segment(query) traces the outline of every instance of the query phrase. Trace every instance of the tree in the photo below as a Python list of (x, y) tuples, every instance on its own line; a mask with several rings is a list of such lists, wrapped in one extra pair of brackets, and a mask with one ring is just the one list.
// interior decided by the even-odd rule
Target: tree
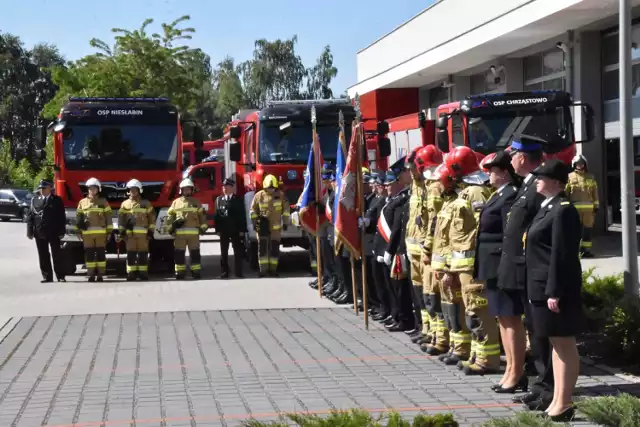
[(52, 81), (49, 68), (64, 63), (63, 59), (56, 47), (46, 44), (35, 45), (31, 50), (25, 49), (19, 37), (9, 34), (0, 34), (0, 138), (4, 138), (8, 144), (7, 149), (13, 159), (19, 160), (25, 158), (33, 161), (33, 155), (35, 136), (35, 129), (43, 106), (53, 97), (57, 88)]
[(297, 35), (285, 41), (278, 39), (272, 42), (262, 39), (255, 41), (254, 58), (241, 64), (239, 68), (242, 80), (248, 107), (259, 108), (265, 105), (267, 101), (276, 100), (293, 100), (302, 98), (301, 87), (306, 74), (306, 70), (301, 59), (295, 52), (295, 45), (297, 41)]
[(55, 117), (60, 107), (69, 96), (142, 97), (167, 97), (184, 112), (190, 112), (207, 120), (213, 120), (207, 114), (207, 108), (211, 109), (212, 73), (209, 57), (199, 49), (193, 49), (179, 43), (183, 40), (190, 40), (195, 29), (188, 27), (183, 29), (180, 25), (189, 20), (189, 16), (185, 15), (168, 24), (161, 24), (162, 32), (149, 34), (146, 29), (153, 23), (152, 19), (145, 20), (139, 29), (131, 31), (125, 29), (115, 28), (111, 31), (116, 34), (113, 46), (99, 39), (92, 39), (89, 44), (99, 51), (70, 64), (66, 67), (57, 67), (53, 73), (54, 81), (61, 87), (54, 100), (47, 105), (46, 112), (47, 117)]
[(246, 106), (247, 102), (240, 78), (232, 57), (227, 57), (220, 62), (214, 76), (214, 86), (217, 92), (217, 99), (216, 114), (222, 121), (229, 121), (238, 111)]
[(331, 80), (336, 77), (338, 70), (333, 64), (333, 56), (331, 52), (330, 46), (326, 45), (315, 66), (307, 69), (307, 97), (310, 99), (329, 99), (333, 97), (333, 93), (330, 87)]

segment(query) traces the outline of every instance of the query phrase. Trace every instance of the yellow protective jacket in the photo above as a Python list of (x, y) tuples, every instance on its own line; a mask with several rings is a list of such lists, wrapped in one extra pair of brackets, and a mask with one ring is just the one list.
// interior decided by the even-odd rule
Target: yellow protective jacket
[(442, 195), (444, 191), (443, 185), (438, 181), (432, 181), (427, 184), (426, 192), (427, 196), (426, 195), (427, 212), (425, 226), (426, 227), (425, 236), (422, 247), (423, 252), (428, 256), (431, 256), (433, 248), (434, 235), (436, 229), (437, 217), (443, 205), (443, 199)]
[(145, 234), (149, 231), (155, 230), (155, 225), (156, 219), (155, 210), (149, 201), (144, 199), (136, 200), (129, 198), (122, 203), (118, 213), (118, 223), (120, 232), (124, 232), (130, 219), (133, 219), (134, 223), (134, 227), (133, 231), (126, 230), (128, 234)]
[(451, 272), (470, 272), (474, 269), (476, 238), (479, 221), (480, 212), (491, 195), (491, 191), (489, 187), (472, 185), (465, 188), (460, 192), (451, 210), (451, 226), (449, 232), (449, 246), (451, 251), (449, 255), (450, 261), (448, 265)]
[(592, 174), (581, 171), (575, 171), (569, 174), (569, 179), (565, 190), (569, 199), (579, 211), (592, 211), (599, 209), (598, 188), (597, 183)]
[(184, 221), (183, 227), (176, 229), (176, 236), (187, 235), (198, 235), (208, 229), (205, 211), (199, 200), (194, 197), (188, 197), (182, 196), (173, 201), (171, 206), (168, 211), (165, 226), (168, 230), (175, 221), (179, 219)]
[(428, 226), (428, 217), (427, 192), (425, 182), (421, 179), (414, 178), (410, 188), (409, 209), (409, 213), (406, 225), (405, 241), (408, 255), (420, 255), (422, 252), (422, 244), (426, 238)]
[(289, 203), (282, 192), (276, 189), (272, 194), (265, 190), (260, 190), (255, 195), (252, 201), (250, 212), (250, 216), (251, 220), (255, 220), (259, 217), (268, 219), (271, 233), (275, 236), (279, 236), (281, 229), (283, 217), (288, 220), (290, 213)]
[(83, 235), (100, 234), (105, 234), (113, 230), (113, 224), (112, 220), (113, 214), (111, 207), (106, 200), (100, 197), (85, 197), (79, 202), (76, 213), (77, 219), (76, 229), (78, 230), (80, 222), (86, 222), (87, 230), (81, 230)]
[(451, 222), (455, 205), (458, 195), (454, 192), (442, 193), (442, 203), (441, 208), (437, 215), (433, 237), (433, 241), (431, 261), (431, 267), (436, 271), (443, 272), (448, 271), (451, 257), (450, 240), (450, 234)]

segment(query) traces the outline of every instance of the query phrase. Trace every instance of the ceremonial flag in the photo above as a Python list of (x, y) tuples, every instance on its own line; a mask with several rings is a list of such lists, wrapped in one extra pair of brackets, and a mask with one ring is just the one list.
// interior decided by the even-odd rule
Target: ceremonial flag
[[(321, 168), (323, 161), (319, 146), (319, 141), (316, 139), (311, 145), (307, 165), (305, 172), (305, 181), (303, 191), (300, 197), (299, 208), (299, 221), (301, 226), (315, 236), (317, 232), (317, 227), (318, 203), (321, 198), (321, 187), (319, 189)], [(320, 213), (320, 226), (326, 221), (326, 217)]]
[[(346, 144), (342, 133), (337, 155), (337, 166), (338, 164), (336, 196), (334, 207), (336, 241), (344, 244), (355, 258), (360, 258), (361, 248), (360, 230), (358, 226), (358, 217), (360, 210), (360, 198), (358, 192), (357, 180), (360, 179), (362, 174), (359, 166), (358, 151), (358, 135), (359, 125), (352, 128), (352, 136), (346, 160), (344, 162), (344, 154), (346, 151)], [(342, 163), (339, 161), (342, 156)]]

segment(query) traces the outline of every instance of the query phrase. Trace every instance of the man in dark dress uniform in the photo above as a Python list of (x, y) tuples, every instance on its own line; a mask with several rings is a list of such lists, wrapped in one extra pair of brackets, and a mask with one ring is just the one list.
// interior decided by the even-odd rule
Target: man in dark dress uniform
[[(27, 236), (30, 240), (35, 238), (39, 259), (39, 263), (43, 279), (41, 283), (53, 282), (53, 274), (54, 270), (58, 282), (66, 282), (61, 249), (61, 238), (65, 235), (66, 217), (63, 203), (61, 198), (52, 193), (52, 183), (42, 179), (38, 187), (40, 194), (32, 199), (29, 214), (27, 220)], [(50, 255), (53, 259), (53, 270), (52, 269)], [(51, 247), (51, 256), (49, 251)]]
[(383, 256), (383, 260), (388, 269), (389, 278), (394, 301), (391, 312), (392, 320), (384, 326), (391, 332), (402, 331), (409, 331), (415, 327), (415, 322), (411, 295), (413, 291), (410, 279), (409, 264), (405, 239), (406, 233), (406, 223), (408, 218), (409, 186), (411, 182), (411, 177), (406, 157), (402, 157), (390, 167), (391, 172), (398, 178), (392, 185), (395, 191), (399, 191), (392, 201), (383, 211), (384, 220), (388, 224), (390, 233)]
[(512, 164), (516, 173), (524, 179), (508, 215), (507, 222), (504, 229), (501, 259), (498, 269), (498, 286), (516, 310), (510, 315), (518, 316), (525, 312), (525, 325), (528, 331), (538, 376), (530, 385), (530, 393), (513, 399), (515, 403), (523, 403), (535, 409), (549, 405), (553, 395), (553, 375), (551, 363), (551, 347), (548, 338), (538, 338), (533, 330), (526, 291), (526, 269), (523, 239), (524, 234), (539, 210), (544, 197), (537, 193), (533, 172), (542, 162), (543, 157), (542, 148), (546, 141), (527, 135), (515, 136), (511, 146)]
[(242, 269), (244, 254), (244, 235), (247, 231), (245, 207), (243, 201), (233, 193), (235, 183), (232, 179), (226, 178), (223, 184), (223, 195), (217, 197), (215, 201), (215, 211), (214, 218), (216, 230), (220, 237), (221, 259), (221, 266), (222, 270), (221, 279), (229, 278), (228, 252), (230, 242), (233, 248), (234, 258), (235, 276), (239, 278), (243, 277)]

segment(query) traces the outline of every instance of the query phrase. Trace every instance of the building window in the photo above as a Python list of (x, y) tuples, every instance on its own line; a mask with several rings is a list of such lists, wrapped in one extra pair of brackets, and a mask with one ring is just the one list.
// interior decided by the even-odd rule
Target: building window
[[(619, 37), (617, 31), (603, 36), (602, 43), (602, 61), (604, 69), (602, 75), (602, 92), (604, 101), (615, 101), (619, 99)], [(640, 97), (640, 26), (634, 26), (632, 29), (632, 49), (631, 53), (632, 67), (632, 97)]]
[(524, 77), (524, 85), (526, 90), (564, 90), (565, 64), (564, 52), (557, 48), (550, 50), (538, 53), (523, 59)]
[(495, 76), (488, 70), (484, 72), (475, 74), (470, 77), (470, 86), (471, 94), (474, 95), (505, 91), (504, 83), (505, 75), (504, 71), (498, 72), (501, 80), (496, 83)]
[(449, 102), (449, 89), (441, 86), (437, 86), (429, 90), (429, 100), (430, 108), (436, 108), (441, 105)]

